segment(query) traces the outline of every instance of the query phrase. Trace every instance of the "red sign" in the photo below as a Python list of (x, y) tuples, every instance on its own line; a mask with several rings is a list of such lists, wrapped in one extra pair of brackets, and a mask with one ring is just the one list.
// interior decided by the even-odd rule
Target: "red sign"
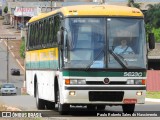
[(34, 12), (34, 8), (18, 8), (14, 11), (19, 12)]
[(16, 7), (15, 12), (14, 10), (14, 15), (17, 16), (24, 16), (31, 17), (35, 16), (36, 12), (37, 9), (32, 7)]

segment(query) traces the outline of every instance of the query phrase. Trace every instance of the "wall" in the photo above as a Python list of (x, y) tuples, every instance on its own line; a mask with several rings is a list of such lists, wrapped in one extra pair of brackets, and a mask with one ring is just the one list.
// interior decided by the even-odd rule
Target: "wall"
[(147, 73), (147, 84), (146, 82), (147, 87), (147, 91), (160, 91), (160, 70), (148, 70)]

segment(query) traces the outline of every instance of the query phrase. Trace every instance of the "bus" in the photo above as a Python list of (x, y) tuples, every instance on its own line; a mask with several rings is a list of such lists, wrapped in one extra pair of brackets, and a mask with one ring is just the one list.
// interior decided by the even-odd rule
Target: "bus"
[[(135, 104), (145, 104), (146, 86), (147, 56), (147, 40), (148, 38), (150, 50), (154, 48), (154, 35), (151, 34), (146, 38), (145, 30), (144, 15), (139, 9), (125, 6), (105, 5), (75, 5), (73, 6), (64, 6), (50, 12), (41, 14), (31, 18), (28, 24), (28, 31), (26, 45), (26, 81), (27, 93), (36, 98), (36, 104), (38, 109), (57, 109), (60, 114), (64, 114), (70, 110), (72, 106), (85, 106), (86, 110), (104, 110), (107, 105), (111, 106), (118, 105), (122, 106), (123, 113), (133, 113), (135, 109)], [(118, 54), (114, 52), (115, 47), (119, 45), (122, 39), (126, 40), (128, 45), (133, 51), (132, 53), (124, 54)]]

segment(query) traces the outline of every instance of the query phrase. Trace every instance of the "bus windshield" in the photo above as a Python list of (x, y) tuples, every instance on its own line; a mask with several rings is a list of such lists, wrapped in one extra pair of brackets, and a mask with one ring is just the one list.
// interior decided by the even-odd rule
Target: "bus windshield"
[(64, 32), (64, 52), (63, 50), (64, 66), (65, 68), (90, 69), (146, 69), (146, 43), (145, 36), (144, 23), (143, 19), (127, 18), (66, 18), (64, 25), (65, 29)]

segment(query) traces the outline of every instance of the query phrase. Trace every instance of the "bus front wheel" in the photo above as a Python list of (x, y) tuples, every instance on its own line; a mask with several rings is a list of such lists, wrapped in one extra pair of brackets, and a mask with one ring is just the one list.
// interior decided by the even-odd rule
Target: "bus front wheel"
[(136, 104), (126, 104), (122, 105), (122, 107), (123, 113), (127, 113), (130, 114), (134, 113), (135, 105)]
[(56, 99), (58, 107), (58, 110), (61, 115), (67, 114), (68, 110), (69, 112), (70, 106), (71, 105), (65, 104), (61, 104), (60, 101), (60, 93), (58, 89), (57, 91), (57, 95)]

